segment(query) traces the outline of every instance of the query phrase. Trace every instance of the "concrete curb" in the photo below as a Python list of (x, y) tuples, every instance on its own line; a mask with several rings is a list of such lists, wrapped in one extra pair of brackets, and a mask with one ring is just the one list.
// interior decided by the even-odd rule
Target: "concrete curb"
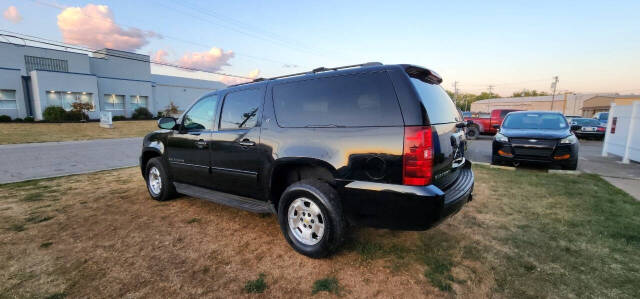
[(506, 170), (515, 171), (516, 169), (516, 167), (508, 166), (492, 165), (490, 165), (490, 168)]
[(548, 173), (553, 174), (560, 174), (573, 175), (577, 175), (582, 174), (582, 171), (574, 170), (564, 170), (548, 169)]
[(65, 173), (57, 175), (40, 177), (28, 178), (28, 179), (12, 181), (2, 182), (0, 182), (0, 186), (7, 184), (8, 184), (31, 181), (36, 180), (49, 179), (69, 176), (76, 175), (87, 174), (104, 171), (116, 170), (133, 167), (139, 166), (139, 164), (138, 164), (133, 165), (121, 166), (110, 168), (109, 168), (94, 170), (82, 171), (69, 173)]

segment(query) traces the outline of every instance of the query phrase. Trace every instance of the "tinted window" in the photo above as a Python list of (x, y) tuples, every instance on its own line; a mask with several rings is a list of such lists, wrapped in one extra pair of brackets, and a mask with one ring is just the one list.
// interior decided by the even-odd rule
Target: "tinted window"
[(385, 126), (404, 125), (393, 86), (385, 72), (330, 77), (295, 82), (274, 86), (273, 90), (274, 104), (278, 124), (283, 127), (332, 126)]
[(506, 117), (502, 125), (503, 128), (512, 129), (565, 129), (568, 125), (564, 117), (560, 114), (542, 113), (518, 113), (516, 114), (511, 114)]
[(608, 112), (606, 113), (600, 113), (598, 116), (598, 120), (602, 122), (606, 122), (608, 119)]
[(415, 87), (427, 112), (431, 124), (448, 123), (461, 121), (459, 114), (454, 103), (445, 91), (441, 86), (427, 83), (414, 78), (409, 78)]
[(502, 110), (500, 113), (500, 117), (503, 118), (509, 113), (514, 111), (518, 111), (516, 110)]
[(594, 119), (581, 118), (577, 118), (572, 120), (572, 123), (574, 123), (581, 126), (600, 126), (600, 122), (598, 120)]
[(209, 130), (213, 129), (214, 120), (215, 116), (214, 117), (217, 104), (218, 96), (211, 96), (202, 99), (197, 102), (185, 115), (183, 119), (183, 126), (185, 130), (190, 131), (196, 131)]
[(258, 89), (253, 89), (251, 90), (245, 90), (231, 93), (226, 96), (223, 106), (220, 125), (220, 129), (232, 129), (251, 128), (255, 126), (257, 122), (259, 108), (263, 98), (263, 92)]

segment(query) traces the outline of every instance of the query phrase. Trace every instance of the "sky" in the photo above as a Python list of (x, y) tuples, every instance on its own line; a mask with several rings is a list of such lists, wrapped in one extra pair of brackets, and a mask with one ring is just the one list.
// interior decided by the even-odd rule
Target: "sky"
[[(150, 55), (152, 60), (247, 77), (270, 77), (290, 73), (307, 71), (320, 66), (328, 67), (376, 61), (387, 64), (404, 63), (420, 65), (436, 71), (444, 78), (443, 87), (452, 91), (457, 80), (460, 92), (479, 93), (494, 85), (493, 90), (504, 97), (523, 88), (549, 92), (553, 76), (559, 76), (558, 91), (579, 93), (616, 92), (623, 94), (640, 94), (640, 1), (487, 1), (269, 1), (226, 1), (166, 0), (144, 1), (120, 0), (88, 1), (62, 0), (0, 0), (0, 29), (93, 48), (109, 47)], [(152, 66), (154, 72), (220, 80), (233, 84), (240, 79)]]

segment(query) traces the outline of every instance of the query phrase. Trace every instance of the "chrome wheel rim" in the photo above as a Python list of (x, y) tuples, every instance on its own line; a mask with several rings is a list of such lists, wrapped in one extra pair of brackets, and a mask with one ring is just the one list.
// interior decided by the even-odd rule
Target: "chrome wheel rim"
[(295, 199), (289, 206), (288, 211), (288, 220), (289, 228), (296, 240), (306, 245), (316, 245), (321, 239), (324, 234), (325, 224), (325, 219), (318, 205), (309, 199), (304, 197)]
[(155, 195), (159, 195), (161, 192), (162, 185), (162, 181), (161, 176), (159, 171), (156, 167), (152, 167), (149, 171), (148, 178), (148, 186), (151, 193)]

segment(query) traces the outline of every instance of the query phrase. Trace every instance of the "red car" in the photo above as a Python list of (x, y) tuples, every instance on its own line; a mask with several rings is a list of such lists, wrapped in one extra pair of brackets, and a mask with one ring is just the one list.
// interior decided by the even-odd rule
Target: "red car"
[(471, 117), (465, 117), (464, 120), (467, 121), (471, 121), (474, 123), (467, 125), (467, 131), (466, 135), (468, 139), (473, 139), (477, 138), (479, 134), (490, 134), (492, 135), (496, 133), (504, 118), (509, 112), (519, 111), (521, 110), (507, 109), (496, 109), (491, 111), (491, 113), (472, 113)]

